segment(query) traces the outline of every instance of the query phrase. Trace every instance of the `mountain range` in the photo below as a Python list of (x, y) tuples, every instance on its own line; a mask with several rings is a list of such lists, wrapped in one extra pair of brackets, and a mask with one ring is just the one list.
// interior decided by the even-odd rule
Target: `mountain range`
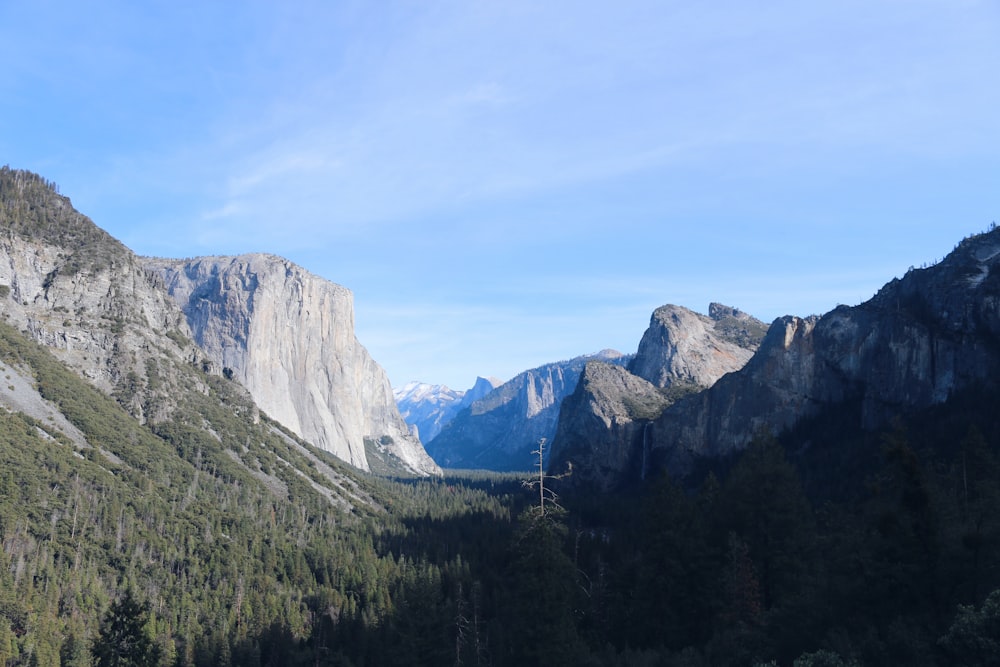
[(594, 355), (587, 355), (548, 364), (521, 373), (459, 411), (454, 418), (443, 427), (438, 435), (426, 443), (427, 450), (433, 459), (446, 468), (468, 468), (507, 471), (529, 469), (532, 465), (532, 451), (538, 449), (540, 439), (550, 439), (554, 433), (562, 400), (574, 389), (581, 371), (588, 360), (601, 359), (611, 363), (627, 363), (629, 357), (613, 350), (605, 350)]
[[(464, 393), (412, 385), (406, 393), (431, 421), (467, 402), (428, 447), (450, 465), (528, 468), (540, 439), (551, 439), (550, 476), (470, 472), (442, 474), (404, 423), (382, 372), (354, 336), (351, 293), (280, 258), (262, 254), (177, 260), (138, 257), (83, 216), (42, 176), (0, 167), (0, 578), (0, 664), (90, 667), (129, 650), (133, 663), (163, 666), (437, 664), (743, 665), (748, 664), (994, 664), (998, 642), (1000, 530), (1000, 417), (1000, 230), (965, 238), (943, 261), (891, 281), (869, 301), (819, 316), (779, 318), (768, 327), (735, 308), (712, 303), (706, 316), (672, 304), (655, 310), (633, 356), (610, 351), (538, 367), (494, 388), (489, 380)], [(543, 502), (556, 489), (561, 507)]]
[[(667, 469), (679, 477), (734, 455), (763, 433), (780, 436), (807, 422), (836, 412), (841, 427), (870, 432), (898, 418), (939, 405), (965, 392), (995, 388), (1000, 362), (1000, 231), (994, 229), (965, 239), (939, 264), (909, 271), (903, 278), (890, 281), (873, 298), (853, 308), (843, 305), (822, 316), (777, 318), (769, 327), (757, 350), (742, 368), (719, 378), (712, 386), (671, 403), (657, 400), (647, 385), (623, 379), (620, 369), (589, 367), (561, 419), (552, 457), (559, 466), (574, 460), (580, 482), (611, 488), (640, 479), (650, 468)], [(643, 410), (627, 409), (639, 403)]]
[(7, 169), (2, 173), (8, 232), (0, 243), (0, 283), (6, 287), (4, 309), (6, 320), (52, 350), (59, 358), (104, 391), (119, 398), (126, 409), (142, 423), (160, 423), (175, 412), (176, 382), (172, 368), (162, 358), (185, 359), (211, 373), (236, 381), (249, 391), (256, 405), (293, 432), (364, 471), (372, 468), (372, 457), (382, 459), (381, 466), (413, 474), (438, 474), (439, 470), (409, 431), (395, 407), (387, 377), (355, 337), (351, 292), (312, 275), (289, 261), (266, 255), (174, 261), (140, 258), (72, 208), (71, 203), (34, 175)]
[[(553, 442), (562, 419), (577, 410), (573, 403), (563, 404), (581, 385), (591, 386), (596, 364), (608, 365), (626, 381), (648, 388), (640, 400), (663, 406), (680, 396), (709, 386), (724, 374), (741, 368), (753, 353), (767, 328), (762, 322), (735, 308), (712, 302), (707, 316), (677, 305), (665, 305), (655, 310), (633, 356), (610, 350), (531, 368), (474, 401), (455, 402), (444, 395), (448, 410), (438, 409), (441, 392), (427, 389), (428, 385), (413, 383), (396, 393), (398, 405), (409, 423), (414, 424), (421, 414), (432, 414), (434, 421), (428, 432), (439, 434), (424, 438), (429, 454), (444, 467), (466, 467), (499, 470), (526, 470), (534, 464), (531, 452), (538, 449), (539, 441)], [(617, 427), (631, 420), (628, 409), (620, 409), (615, 416), (603, 415), (602, 420)], [(633, 400), (633, 411), (639, 405)]]
[(393, 391), (394, 399), (403, 419), (410, 425), (412, 433), (425, 441), (432, 441), (446, 424), (452, 420), (459, 412), (484, 396), (503, 383), (495, 378), (478, 377), (473, 387), (465, 391), (452, 390), (445, 385), (435, 385), (413, 381)]

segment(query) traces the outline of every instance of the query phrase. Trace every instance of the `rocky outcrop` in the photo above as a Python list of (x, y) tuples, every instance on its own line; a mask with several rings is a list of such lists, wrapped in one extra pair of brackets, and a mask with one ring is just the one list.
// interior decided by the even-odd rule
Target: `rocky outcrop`
[(374, 447), (409, 471), (421, 474), (440, 472), (416, 438), (411, 435), (395, 404), (387, 375), (355, 337), (352, 292), (311, 274), (287, 260), (266, 254), (250, 254), (234, 257), (208, 257), (189, 260), (144, 259), (146, 268), (160, 275), (169, 293), (183, 310), (196, 342), (226, 375), (246, 386), (259, 408), (304, 439), (362, 469), (369, 470)]
[(587, 361), (596, 360), (625, 364), (629, 358), (614, 350), (606, 350), (596, 354), (545, 365), (522, 373), (473, 403), (446, 426), (439, 435), (427, 444), (428, 453), (442, 466), (452, 468), (482, 468), (496, 470), (527, 470), (533, 465), (531, 452), (536, 449), (541, 438), (551, 441), (555, 434), (561, 403), (574, 389)]
[(946, 259), (933, 267), (909, 271), (904, 278), (891, 281), (870, 300), (856, 307), (841, 306), (819, 318), (784, 317), (773, 322), (757, 354), (739, 371), (723, 378), (709, 390), (672, 405), (655, 422), (654, 449), (657, 457), (674, 470), (687, 470), (698, 458), (722, 456), (744, 447), (762, 428), (776, 434), (845, 401), (859, 404), (859, 428), (871, 429), (887, 423), (890, 417), (940, 404), (959, 391), (985, 386), (995, 387), (1000, 370), (1000, 229), (964, 240)]
[(708, 317), (677, 305), (665, 305), (655, 310), (651, 318), (650, 325), (642, 337), (635, 357), (629, 365), (630, 372), (660, 387), (682, 384), (704, 387), (710, 386), (723, 375), (743, 367), (757, 348), (767, 328), (765, 324), (737, 309), (712, 302)]
[(589, 363), (574, 394), (563, 403), (552, 447), (552, 470), (561, 470), (572, 462), (574, 469), (573, 484), (591, 484), (603, 489), (613, 487), (623, 478), (645, 477), (651, 467), (654, 420), (680, 397), (705, 389), (727, 374), (742, 368), (757, 348), (767, 329), (763, 323), (735, 308), (712, 302), (707, 316), (670, 303), (655, 310), (635, 356), (625, 369)]
[(498, 379), (478, 377), (474, 386), (465, 392), (453, 390), (444, 385), (434, 385), (413, 381), (392, 392), (401, 415), (409, 426), (412, 433), (425, 441), (429, 441), (436, 437), (440, 432), (460, 411), (486, 395), (502, 383)]
[(666, 392), (622, 367), (596, 361), (587, 362), (574, 392), (563, 401), (549, 466), (550, 470), (560, 474), (571, 468), (574, 485), (591, 485), (601, 489), (611, 488), (624, 476), (645, 478), (650, 466), (651, 420), (660, 414), (672, 401)]
[(354, 338), (352, 297), (347, 290), (319, 280), (280, 258), (257, 256), (241, 261), (201, 262), (177, 281), (191, 302), (186, 314), (166, 289), (167, 267), (186, 266), (185, 262), (142, 260), (80, 213), (45, 180), (36, 175), (3, 167), (0, 173), (0, 308), (6, 320), (46, 346), (72, 369), (115, 399), (141, 422), (155, 425), (171, 418), (181, 396), (208, 392), (203, 372), (239, 379), (268, 402), (270, 415), (300, 435), (336, 451), (343, 458), (365, 469), (368, 452), (401, 471), (435, 472), (439, 471), (398, 415), (385, 374)]
[(491, 393), (497, 388), (504, 384), (504, 382), (494, 377), (486, 377), (478, 376), (474, 386), (465, 392), (462, 397), (460, 403), (460, 408), (469, 407), (474, 403), (484, 398)]
[(140, 422), (159, 422), (169, 415), (177, 385), (169, 364), (159, 363), (163, 355), (186, 362), (198, 363), (200, 353), (191, 341), (185, 318), (154, 277), (147, 273), (133, 253), (74, 209), (68, 199), (57, 194), (52, 185), (32, 173), (0, 168), (0, 291), (0, 307), (7, 321), (53, 351), (64, 363), (108, 394), (115, 395)]

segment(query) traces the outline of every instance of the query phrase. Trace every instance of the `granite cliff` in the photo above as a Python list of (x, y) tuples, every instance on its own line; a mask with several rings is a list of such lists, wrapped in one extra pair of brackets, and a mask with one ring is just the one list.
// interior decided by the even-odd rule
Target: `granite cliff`
[(574, 483), (591, 483), (601, 488), (611, 488), (623, 476), (644, 478), (652, 467), (653, 421), (678, 399), (711, 386), (723, 376), (738, 370), (750, 359), (764, 335), (766, 327), (762, 322), (735, 308), (712, 302), (708, 317), (680, 306), (668, 304), (656, 309), (640, 342), (637, 353), (626, 369), (598, 362), (588, 362), (574, 391), (563, 403), (552, 447), (551, 468), (560, 471), (570, 463), (574, 465)]
[(531, 451), (537, 449), (541, 437), (551, 441), (555, 433), (561, 403), (574, 389), (586, 363), (592, 359), (621, 364), (627, 363), (631, 358), (613, 350), (605, 350), (600, 353), (549, 364), (523, 372), (464, 409), (427, 445), (428, 453), (444, 468), (481, 468), (497, 470), (528, 470), (533, 464)]
[(183, 314), (131, 251), (72, 208), (70, 200), (55, 193), (53, 185), (34, 174), (4, 168), (0, 170), (0, 220), (4, 230), (0, 242), (0, 297), (5, 320), (48, 348), (69, 367), (106, 393), (115, 396), (140, 423), (161, 421), (169, 417), (174, 403), (171, 397), (178, 383), (172, 365), (162, 363), (163, 356), (198, 364), (203, 356), (191, 340)]
[(380, 469), (387, 460), (419, 475), (440, 472), (415, 436), (411, 435), (395, 404), (387, 375), (354, 336), (353, 296), (349, 290), (322, 279), (279, 257), (263, 254), (251, 254), (234, 257), (207, 257), (189, 260), (144, 259), (145, 267), (161, 277), (169, 294), (183, 310), (195, 341), (223, 373), (245, 386), (262, 410), (303, 438), (363, 470)]
[(995, 230), (965, 239), (941, 263), (924, 269), (912, 269), (901, 279), (893, 279), (870, 300), (855, 307), (840, 306), (819, 318), (781, 317), (772, 324), (757, 354), (741, 372), (725, 377), (710, 390), (672, 406), (655, 423), (654, 450), (666, 465), (684, 471), (698, 458), (722, 456), (743, 447), (762, 429), (778, 434), (834, 406), (847, 403), (857, 404), (858, 427), (868, 430), (884, 425), (893, 417), (940, 404), (959, 391), (996, 386), (1000, 360), (1000, 230)]
[[(0, 305), (5, 321), (52, 351), (68, 367), (120, 403), (140, 423), (154, 426), (171, 421), (180, 403), (193, 392), (207, 394), (206, 376), (227, 374), (268, 401), (269, 416), (360, 468), (435, 474), (438, 470), (398, 415), (385, 374), (354, 337), (351, 292), (316, 278), (280, 258), (257, 256), (225, 261), (192, 263), (186, 285), (205, 277), (186, 314), (166, 289), (167, 267), (187, 263), (142, 259), (79, 212), (51, 184), (35, 174), (3, 167), (0, 171)], [(259, 420), (258, 404), (246, 398), (250, 419)], [(273, 381), (272, 392), (260, 385)]]
[[(702, 464), (720, 460), (740, 450), (761, 432), (780, 436), (805, 423), (835, 412), (853, 423), (844, 425), (864, 432), (886, 426), (895, 416), (905, 416), (942, 404), (960, 392), (997, 388), (1000, 368), (1000, 230), (996, 229), (965, 239), (940, 264), (910, 271), (901, 279), (893, 279), (871, 299), (855, 307), (839, 306), (823, 316), (779, 318), (772, 323), (758, 349), (742, 368), (721, 377), (710, 388), (687, 395), (659, 410), (648, 385), (628, 383), (604, 370), (581, 383), (576, 396), (566, 402), (553, 455), (553, 467), (573, 459), (576, 479), (609, 488), (641, 477), (644, 471), (665, 467), (674, 475), (684, 475)], [(638, 403), (650, 405), (642, 420), (626, 407)]]
[(708, 317), (677, 305), (665, 305), (655, 310), (649, 325), (640, 342), (634, 359), (629, 365), (629, 371), (659, 387), (673, 387), (684, 385), (701, 388), (711, 386), (718, 378), (743, 366), (756, 350), (767, 328), (765, 324), (740, 310), (712, 302)]

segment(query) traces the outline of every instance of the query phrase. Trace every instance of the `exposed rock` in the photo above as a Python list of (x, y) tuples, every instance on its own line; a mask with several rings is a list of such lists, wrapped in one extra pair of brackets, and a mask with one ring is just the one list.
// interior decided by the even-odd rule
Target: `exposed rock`
[(559, 473), (571, 467), (574, 485), (593, 485), (601, 489), (608, 489), (625, 476), (644, 478), (650, 467), (651, 419), (660, 414), (671, 401), (666, 392), (621, 367), (597, 361), (590, 361), (586, 365), (574, 392), (563, 401), (549, 467), (553, 471)]
[(0, 238), (0, 309), (9, 323), (26, 332), (32, 339), (49, 347), (64, 363), (107, 393), (116, 395), (127, 409), (141, 421), (159, 422), (169, 415), (176, 384), (169, 364), (157, 363), (162, 356), (197, 363), (201, 354), (191, 340), (183, 314), (166, 294), (154, 276), (148, 274), (131, 251), (72, 208), (69, 199), (59, 196), (40, 176), (4, 168), (0, 169), (0, 222), (6, 232)]
[(778, 434), (824, 409), (850, 400), (860, 403), (860, 427), (869, 429), (885, 424), (892, 416), (942, 403), (957, 391), (996, 385), (1000, 367), (1000, 229), (964, 240), (943, 262), (929, 268), (909, 271), (903, 279), (894, 279), (867, 302), (855, 307), (841, 306), (819, 318), (784, 317), (774, 321), (757, 353), (740, 372), (725, 376), (709, 390), (670, 406), (657, 421), (654, 449), (663, 462), (675, 470), (686, 470), (697, 458), (721, 456), (744, 447), (761, 428)]
[(498, 387), (505, 383), (494, 377), (483, 377), (481, 376), (476, 379), (474, 386), (465, 392), (461, 398), (460, 405), (463, 408), (471, 406), (473, 403), (485, 397)]
[(681, 306), (665, 305), (653, 312), (649, 327), (642, 337), (635, 357), (628, 367), (631, 372), (660, 387), (685, 384), (703, 387), (711, 386), (720, 376), (743, 367), (757, 348), (766, 330), (765, 324), (736, 309), (714, 303), (710, 305), (710, 316), (701, 315)]
[(374, 446), (416, 474), (440, 472), (416, 438), (411, 435), (395, 404), (386, 374), (357, 340), (354, 333), (353, 297), (350, 291), (311, 274), (287, 260), (266, 254), (250, 254), (234, 257), (208, 257), (189, 260), (144, 259), (147, 268), (160, 274), (169, 292), (183, 310), (196, 342), (223, 372), (246, 387), (262, 410), (304, 439), (362, 469), (370, 470), (369, 453)]
[[(0, 309), (8, 322), (51, 349), (68, 366), (115, 399), (142, 422), (157, 423), (169, 420), (179, 397), (192, 391), (205, 393), (204, 376), (184, 371), (192, 366), (208, 373), (233, 375), (238, 368), (241, 382), (268, 400), (272, 416), (302, 437), (315, 438), (317, 446), (340, 447), (339, 456), (366, 468), (366, 448), (412, 471), (434, 472), (438, 470), (398, 415), (385, 374), (354, 338), (351, 292), (320, 280), (278, 258), (260, 258), (261, 276), (251, 269), (251, 260), (227, 273), (218, 267), (191, 268), (192, 276), (207, 277), (189, 311), (204, 349), (195, 344), (187, 316), (166, 291), (163, 271), (153, 271), (131, 251), (77, 211), (38, 175), (0, 167)], [(310, 430), (309, 425), (332, 423), (342, 431)], [(164, 259), (158, 268), (177, 264)]]
[(85, 449), (90, 447), (83, 433), (65, 417), (58, 406), (47, 400), (37, 390), (34, 377), (0, 361), (0, 372), (4, 378), (0, 385), (0, 404), (13, 412), (19, 412), (39, 421), (53, 426), (62, 433), (79, 449)]
[(611, 349), (599, 353), (545, 365), (522, 373), (473, 403), (448, 424), (437, 437), (427, 444), (428, 453), (442, 466), (452, 468), (483, 468), (497, 470), (528, 470), (532, 465), (532, 450), (537, 449), (541, 437), (551, 441), (555, 435), (561, 401), (572, 392), (587, 361), (597, 359), (620, 364), (627, 363), (629, 357)]
[(553, 472), (570, 462), (574, 464), (573, 484), (592, 484), (602, 489), (610, 488), (626, 477), (644, 477), (650, 468), (654, 426), (653, 421), (678, 398), (711, 386), (723, 376), (739, 369), (750, 359), (767, 329), (763, 323), (735, 308), (712, 303), (707, 317), (677, 305), (665, 305), (655, 310), (628, 370), (589, 364), (575, 393), (563, 403), (552, 447)]

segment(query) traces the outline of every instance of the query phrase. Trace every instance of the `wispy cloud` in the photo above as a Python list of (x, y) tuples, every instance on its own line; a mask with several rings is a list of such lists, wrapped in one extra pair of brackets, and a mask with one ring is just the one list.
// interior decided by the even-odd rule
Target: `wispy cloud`
[(997, 218), (996, 172), (1000, 167), (1000, 88), (993, 84), (1000, 59), (1000, 9), (990, 2), (796, 2), (785, 0), (762, 7), (735, 0), (710, 3), (493, 2), (255, 3), (226, 8), (140, 5), (113, 0), (97, 10), (57, 1), (41, 8), (26, 3), (0, 3), (0, 55), (6, 55), (0, 151), (11, 164), (45, 171), (93, 219), (142, 253), (182, 256), (264, 250), (289, 256), (313, 271), (355, 289), (362, 340), (383, 353), (395, 381), (444, 379), (446, 365), (503, 375), (516, 366), (627, 343), (639, 335), (651, 309), (668, 301), (703, 310), (710, 300), (726, 301), (759, 315), (804, 313), (866, 298), (884, 279), (945, 253), (957, 239)]
[(245, 212), (245, 206), (238, 202), (230, 201), (221, 207), (216, 209), (206, 211), (201, 214), (201, 220), (209, 222), (227, 218), (232, 218), (241, 215)]
[(229, 180), (229, 189), (232, 194), (239, 195), (247, 194), (263, 185), (272, 184), (277, 181), (286, 182), (290, 180), (302, 179), (308, 175), (328, 171), (340, 167), (340, 162), (333, 158), (317, 152), (303, 152), (293, 149), (289, 152), (275, 154), (271, 150), (254, 157), (254, 163), (246, 166), (245, 170), (232, 175)]

